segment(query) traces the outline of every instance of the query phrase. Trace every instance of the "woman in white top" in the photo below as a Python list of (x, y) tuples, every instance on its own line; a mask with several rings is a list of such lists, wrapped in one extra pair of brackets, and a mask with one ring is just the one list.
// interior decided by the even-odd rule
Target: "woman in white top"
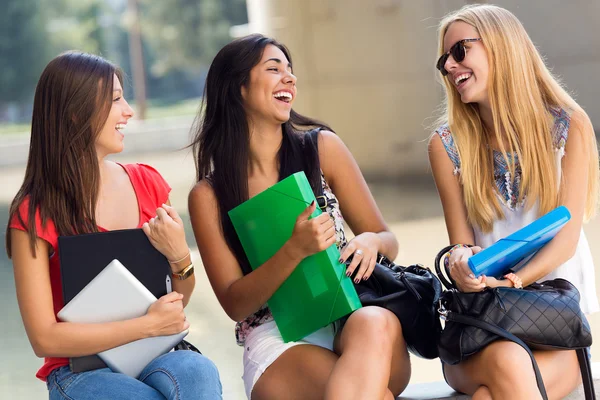
[[(581, 307), (587, 313), (598, 311), (598, 305), (594, 285), (594, 268), (588, 244), (581, 225), (593, 215), (596, 207), (598, 187), (598, 153), (594, 132), (588, 116), (551, 75), (520, 22), (507, 10), (494, 6), (482, 5), (465, 7), (444, 17), (440, 25), (438, 68), (441, 72), (446, 94), (446, 112), (429, 145), (430, 162), (443, 207), (450, 243), (476, 246), (455, 248), (450, 257), (450, 273), (460, 290), (467, 292), (482, 291), (485, 287), (526, 286), (537, 281), (559, 277), (570, 280), (581, 292)], [(444, 365), (445, 378), (454, 389), (472, 395), (474, 399), (540, 399), (532, 366), (527, 354), (519, 345), (505, 341), (495, 341), (477, 354), (456, 365)], [(473, 276), (466, 261), (474, 253), (515, 231), (560, 205), (565, 205), (573, 216), (561, 231), (521, 269), (503, 279)], [(572, 391), (581, 380), (575, 351), (534, 351), (550, 398), (562, 398)]]

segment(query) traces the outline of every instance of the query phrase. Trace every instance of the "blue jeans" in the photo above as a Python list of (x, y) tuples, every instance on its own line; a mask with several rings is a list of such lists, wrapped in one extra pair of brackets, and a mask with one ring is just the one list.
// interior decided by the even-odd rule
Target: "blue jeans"
[(217, 368), (212, 361), (200, 354), (190, 351), (172, 351), (161, 356), (152, 361), (142, 372), (139, 378), (135, 379), (123, 374), (113, 372), (108, 368), (78, 373), (72, 373), (67, 365), (53, 370), (47, 379), (50, 400), (77, 400), (81, 399), (100, 400), (123, 400), (144, 399), (153, 400), (222, 399), (222, 388)]

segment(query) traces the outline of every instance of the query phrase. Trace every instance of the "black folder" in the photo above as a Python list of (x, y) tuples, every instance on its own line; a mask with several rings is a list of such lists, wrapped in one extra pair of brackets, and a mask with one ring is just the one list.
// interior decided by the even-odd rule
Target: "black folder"
[[(119, 260), (141, 283), (145, 285), (156, 298), (163, 296), (171, 289), (171, 270), (168, 261), (159, 251), (155, 249), (141, 229), (128, 229), (71, 236), (62, 236), (58, 238), (58, 242), (64, 304), (70, 301), (100, 272), (114, 259)], [(73, 372), (81, 372), (106, 367), (105, 363), (96, 355), (70, 358), (70, 367)]]

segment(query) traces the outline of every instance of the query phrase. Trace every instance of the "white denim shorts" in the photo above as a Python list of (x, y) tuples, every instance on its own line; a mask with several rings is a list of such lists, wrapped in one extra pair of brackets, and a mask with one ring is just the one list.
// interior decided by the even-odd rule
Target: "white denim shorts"
[(243, 380), (247, 397), (251, 400), (251, 394), (253, 387), (264, 372), (276, 359), (288, 349), (297, 345), (306, 344), (310, 344), (325, 348), (333, 351), (333, 345), (335, 334), (339, 329), (340, 322), (333, 323), (307, 336), (300, 341), (284, 343), (281, 335), (276, 325), (275, 321), (270, 321), (257, 327), (249, 333), (245, 341), (243, 359)]

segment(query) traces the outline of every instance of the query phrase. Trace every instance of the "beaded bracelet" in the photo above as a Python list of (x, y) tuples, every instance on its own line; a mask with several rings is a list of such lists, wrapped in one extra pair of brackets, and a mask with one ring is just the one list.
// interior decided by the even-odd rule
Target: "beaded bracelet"
[(453, 251), (459, 248), (470, 248), (474, 246), (467, 244), (455, 244), (446, 254), (444, 260), (444, 265), (446, 268), (450, 265), (449, 264), (450, 257)]
[(522, 281), (517, 275), (513, 273), (509, 273), (504, 276), (504, 278), (512, 282), (514, 288), (518, 289), (522, 289), (523, 288)]

